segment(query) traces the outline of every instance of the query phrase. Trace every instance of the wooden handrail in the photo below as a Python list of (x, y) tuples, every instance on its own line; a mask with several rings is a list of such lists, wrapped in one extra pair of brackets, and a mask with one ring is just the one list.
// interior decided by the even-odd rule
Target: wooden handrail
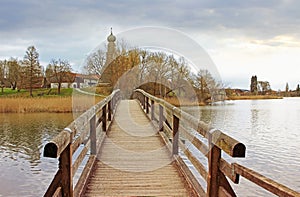
[[(189, 181), (198, 196), (207, 196), (211, 197), (224, 196), (237, 196), (226, 178), (227, 176), (233, 183), (238, 184), (240, 175), (274, 194), (281, 196), (300, 196), (300, 193), (292, 190), (291, 189), (263, 176), (256, 172), (236, 163), (229, 163), (224, 159), (222, 157), (222, 151), (233, 157), (245, 157), (246, 149), (244, 144), (227, 135), (221, 131), (213, 128), (209, 125), (197, 119), (179, 108), (174, 106), (162, 99), (156, 97), (140, 89), (134, 91), (133, 98), (138, 99), (141, 105), (147, 115), (150, 109), (151, 114), (149, 118), (154, 121), (157, 120), (158, 130), (164, 139), (172, 138), (164, 141), (172, 147), (170, 151), (172, 151), (175, 160), (184, 177)], [(191, 171), (178, 152), (178, 146), (194, 166), (202, 177), (207, 183), (207, 188), (203, 189), (198, 180)], [(197, 158), (198, 153), (207, 158), (208, 166), (208, 171)], [(194, 151), (190, 151), (188, 146), (180, 140), (183, 137), (185, 141), (189, 141), (198, 151), (195, 153)], [(195, 132), (199, 133), (207, 142), (206, 144), (195, 135)], [(155, 112), (155, 105), (159, 106), (158, 112)], [(155, 118), (155, 113), (159, 117)], [(173, 125), (169, 123), (173, 121)]]
[[(59, 158), (59, 163), (58, 170), (47, 190), (44, 196), (80, 196), (86, 184), (85, 184), (93, 167), (99, 148), (104, 139), (105, 135), (106, 134), (97, 134), (97, 128), (101, 122), (102, 123), (101, 128), (102, 133), (104, 133), (109, 125), (115, 110), (117, 104), (120, 99), (120, 90), (116, 90), (103, 100), (92, 107), (76, 119), (71, 124), (45, 145), (43, 153), (44, 157)], [(78, 181), (74, 189), (73, 188), (73, 177), (79, 166), (81, 164), (90, 149), (90, 155), (87, 163), (86, 163)], [(79, 150), (78, 148), (82, 143), (84, 146), (79, 152), (73, 163), (73, 153)]]

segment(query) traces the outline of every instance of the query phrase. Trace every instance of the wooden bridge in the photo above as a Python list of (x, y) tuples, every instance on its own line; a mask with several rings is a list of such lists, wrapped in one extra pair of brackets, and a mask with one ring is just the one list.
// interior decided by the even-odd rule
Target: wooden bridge
[[(236, 196), (231, 184), (238, 184), (240, 176), (279, 196), (300, 196), (300, 194), (239, 164), (227, 162), (222, 156), (222, 151), (232, 157), (245, 157), (246, 148), (243, 144), (218, 130), (211, 128), (206, 124), (166, 102), (147, 93), (142, 90), (136, 90), (133, 95), (134, 100), (121, 100), (120, 91), (116, 90), (104, 100), (94, 106), (75, 120), (44, 147), (44, 157), (59, 158), (58, 170), (44, 196), (215, 196)], [(205, 165), (199, 155), (203, 156)]]

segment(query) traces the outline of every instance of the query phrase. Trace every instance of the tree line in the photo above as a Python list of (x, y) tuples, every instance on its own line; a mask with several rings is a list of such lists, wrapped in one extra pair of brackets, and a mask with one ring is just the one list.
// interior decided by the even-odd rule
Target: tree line
[(149, 50), (137, 48), (129, 49), (127, 44), (121, 43), (117, 43), (116, 53), (113, 61), (106, 65), (106, 52), (100, 49), (89, 55), (86, 62), (85, 71), (90, 74), (101, 74), (100, 82), (108, 83), (113, 87), (121, 89), (125, 97), (129, 97), (133, 89), (137, 88), (141, 88), (154, 95), (164, 97), (175, 95), (178, 97), (184, 97), (193, 100), (197, 99), (201, 102), (206, 103), (219, 99), (220, 101), (220, 95), (224, 97), (223, 84), (215, 79), (207, 69), (201, 69), (196, 73), (192, 72), (188, 62), (185, 58), (166, 53), (161, 51)]
[[(262, 94), (260, 95), (270, 94), (274, 94), (275, 91), (272, 90), (271, 87), (270, 83), (267, 81), (258, 81), (257, 77), (256, 75), (251, 77), (250, 91), (253, 95), (257, 95)], [(291, 96), (300, 96), (300, 85), (298, 84), (296, 88), (297, 89), (292, 90), (289, 88), (289, 84), (287, 83), (286, 82), (285, 91), (281, 92), (280, 89), (277, 93), (282, 94), (280, 95), (288, 97)]]
[(61, 83), (71, 76), (70, 74), (72, 69), (68, 61), (59, 59), (57, 60), (53, 59), (47, 66), (46, 70), (40, 64), (39, 58), (39, 54), (37, 50), (34, 46), (29, 46), (26, 51), (23, 59), (19, 60), (16, 58), (11, 58), (7, 60), (0, 60), (0, 85), (3, 94), (3, 87), (10, 87), (14, 90), (28, 89), (30, 96), (33, 96), (32, 89), (38, 88), (49, 87), (49, 83), (53, 81), (58, 84), (58, 94), (60, 94)]

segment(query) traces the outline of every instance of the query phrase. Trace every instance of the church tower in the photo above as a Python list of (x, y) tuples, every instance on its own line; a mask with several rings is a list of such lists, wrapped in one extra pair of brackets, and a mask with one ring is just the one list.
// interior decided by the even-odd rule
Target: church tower
[(107, 48), (106, 57), (106, 61), (105, 65), (107, 66), (108, 65), (114, 60), (115, 56), (116, 48), (116, 43), (115, 45), (116, 38), (113, 34), (112, 31), (112, 27), (111, 29), (111, 33), (107, 38), (108, 43)]
[[(116, 57), (116, 46), (115, 42), (116, 40), (116, 36), (114, 36), (112, 32), (112, 28), (111, 27), (111, 32), (109, 36), (107, 38), (108, 43), (107, 46), (106, 57), (106, 61), (104, 66), (102, 69), (102, 73), (100, 78), (100, 82), (98, 85), (104, 89), (110, 88), (112, 84), (113, 81), (112, 80), (114, 73), (114, 69), (112, 63)], [(107, 88), (104, 88), (105, 87)]]

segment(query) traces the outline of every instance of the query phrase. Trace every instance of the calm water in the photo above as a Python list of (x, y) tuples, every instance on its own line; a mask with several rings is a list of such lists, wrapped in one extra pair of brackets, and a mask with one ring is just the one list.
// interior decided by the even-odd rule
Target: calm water
[[(196, 108), (186, 108), (189, 112), (201, 117), (205, 122), (210, 123), (221, 130), (245, 144), (247, 148), (246, 158), (235, 160), (238, 162), (296, 190), (300, 191), (300, 98), (289, 98), (280, 100), (260, 100), (234, 101), (219, 105)], [(42, 196), (47, 188), (55, 172), (58, 162), (54, 159), (42, 158), (42, 152), (44, 144), (51, 139), (73, 119), (73, 114), (0, 114), (0, 196)], [(270, 194), (263, 191), (254, 185), (243, 179), (239, 183), (235, 188), (239, 196), (270, 196)]]
[[(300, 102), (300, 98), (285, 98), (278, 100), (258, 100), (230, 101), (219, 105), (194, 108), (185, 108), (188, 112), (201, 117), (201, 119), (228, 134), (246, 145), (246, 158), (234, 160), (248, 167), (299, 192), (300, 192)], [(264, 191), (242, 178), (239, 185), (234, 186), (240, 196), (273, 196)]]
[(50, 114), (46, 113), (32, 114), (0, 114), (0, 192), (0, 196), (42, 196), (50, 183), (57, 166), (57, 160), (45, 158), (42, 157), (42, 152), (44, 144), (55, 136), (59, 131), (65, 127), (73, 120), (73, 114)]

